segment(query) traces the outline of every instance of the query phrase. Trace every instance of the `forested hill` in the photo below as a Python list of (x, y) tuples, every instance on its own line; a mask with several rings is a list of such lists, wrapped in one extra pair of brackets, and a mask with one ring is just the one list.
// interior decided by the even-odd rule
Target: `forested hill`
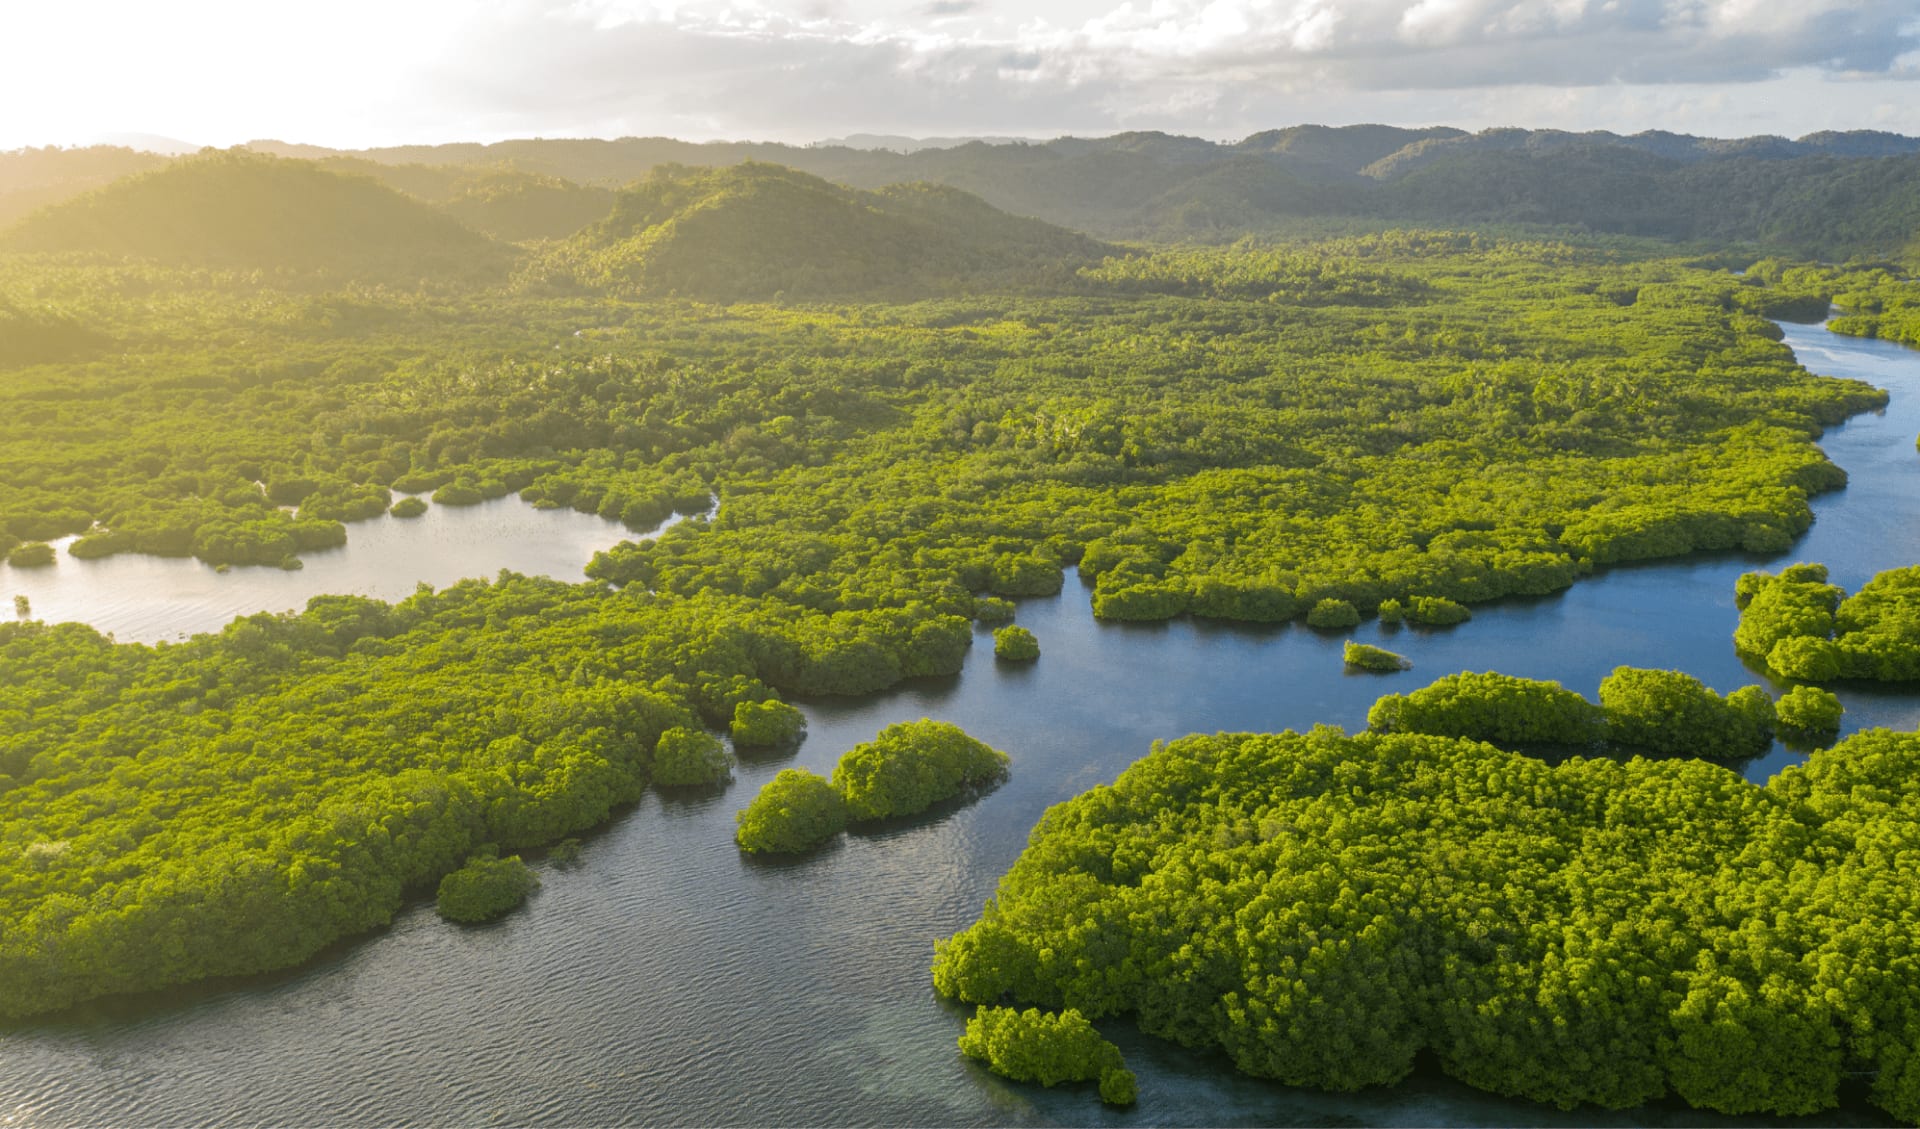
[(117, 146), (97, 146), (82, 148), (28, 148), (0, 153), (0, 230), (43, 207), (60, 202), (120, 178), (166, 164), (168, 157)]
[[(963, 188), (999, 208), (1107, 237), (1203, 239), (1282, 229), (1308, 218), (1359, 222), (1538, 223), (1685, 240), (1743, 241), (1821, 258), (1906, 254), (1920, 229), (1920, 139), (1869, 131), (1723, 140), (1654, 132), (1629, 135), (1551, 131), (1295, 126), (1224, 143), (1157, 133), (1005, 144), (974, 143), (905, 153), (840, 146), (799, 147), (756, 143), (690, 143), (669, 139), (541, 140), (369, 150), (357, 156), (384, 165), (512, 166), (533, 173), (607, 187), (625, 184), (666, 163), (717, 168), (748, 160), (775, 162), (858, 188), (921, 180)], [(320, 158), (337, 154), (311, 147), (255, 142), (259, 150)]]
[(0, 235), (0, 251), (82, 252), (149, 260), (157, 263), (302, 273), (315, 272), (367, 281), (503, 276), (515, 252), (422, 203), (366, 178), (338, 175), (309, 162), (238, 152), (219, 152), (183, 159), (36, 212)]
[(668, 167), (618, 195), (611, 215), (561, 246), (544, 264), (550, 279), (647, 295), (673, 294), (716, 300), (945, 293), (971, 286), (1060, 280), (1115, 250), (1106, 245), (1040, 221), (1009, 215), (962, 191), (929, 184), (896, 185), (872, 192), (850, 189), (780, 166), (751, 162), (716, 171)]

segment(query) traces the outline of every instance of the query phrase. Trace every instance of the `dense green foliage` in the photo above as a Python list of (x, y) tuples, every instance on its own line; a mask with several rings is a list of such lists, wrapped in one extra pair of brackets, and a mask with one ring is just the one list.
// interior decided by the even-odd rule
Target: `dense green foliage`
[(1552, 746), (1583, 749), (1597, 746), (1607, 740), (1605, 710), (1556, 682), (1525, 679), (1488, 672), (1483, 674), (1465, 673), (1443, 677), (1426, 687), (1406, 694), (1389, 695), (1377, 700), (1368, 713), (1368, 728), (1378, 733), (1412, 733), (1487, 741), (1508, 749)]
[(1444, 597), (1415, 595), (1409, 598), (1404, 614), (1407, 621), (1426, 626), (1450, 626), (1465, 622), (1472, 615), (1466, 607), (1455, 601)]
[(783, 746), (797, 742), (803, 735), (807, 725), (805, 715), (796, 707), (776, 699), (763, 701), (741, 701), (735, 707), (730, 723), (730, 732), (736, 746), (764, 748)]
[(886, 727), (871, 741), (857, 746), (842, 756), (833, 771), (832, 784), (844, 798), (849, 818), (856, 821), (884, 819), (915, 814), (939, 802), (999, 781), (1008, 773), (1009, 756), (974, 739), (956, 726), (925, 719)]
[(1135, 1095), (1134, 1080), (1117, 1046), (1105, 1039), (1079, 1011), (1069, 1008), (1057, 1014), (1028, 1009), (981, 1006), (969, 1020), (958, 1042), (962, 1054), (985, 1063), (992, 1072), (1020, 1082), (1035, 1082), (1048, 1087), (1064, 1083), (1099, 1080), (1102, 1099), (1114, 1105), (1132, 1105)]
[(1032, 661), (1040, 656), (1039, 643), (1031, 631), (1017, 625), (1011, 625), (994, 631), (994, 652), (997, 658), (1013, 661)]
[(984, 624), (1005, 623), (1011, 621), (1016, 613), (1016, 605), (1010, 600), (995, 596), (976, 597), (973, 613), (976, 620)]
[(1411, 668), (1411, 663), (1403, 656), (1385, 649), (1348, 640), (1344, 645), (1343, 660), (1345, 665), (1366, 670), (1384, 672), (1395, 672)]
[(1599, 699), (1607, 720), (1609, 739), (1618, 746), (1672, 755), (1694, 755), (1713, 758), (1738, 758), (1762, 753), (1771, 744), (1776, 719), (1772, 698), (1759, 686), (1747, 686), (1722, 697), (1697, 679), (1682, 672), (1621, 667), (1613, 671), (1599, 686)]
[(1357, 626), (1361, 621), (1360, 613), (1351, 602), (1337, 598), (1329, 597), (1321, 600), (1313, 606), (1307, 614), (1306, 621), (1310, 627), (1331, 630), (1344, 630)]
[(654, 783), (668, 787), (700, 787), (723, 783), (731, 778), (731, 758), (720, 740), (702, 729), (678, 726), (662, 732), (654, 748), (651, 770)]
[(1778, 576), (1759, 572), (1742, 575), (1735, 596), (1742, 613), (1734, 638), (1736, 651), (1783, 677), (1812, 682), (1853, 679), (1905, 682), (1920, 680), (1920, 566), (1888, 570), (1877, 575), (1852, 596), (1828, 582), (1824, 565), (1785, 568)]
[(1574, 759), (1555, 765), (1461, 739), (1317, 730), (1310, 734), (1192, 736), (1159, 748), (1114, 781), (1048, 810), (977, 924), (937, 948), (933, 983), (942, 994), (969, 1002), (1077, 1009), (1090, 1018), (1132, 1013), (1145, 1031), (1228, 1055), (1241, 1070), (1287, 1083), (1345, 1090), (1402, 1079), (1423, 1051), (1470, 1085), (1561, 1105), (1631, 1106), (1671, 1093), (1694, 1105), (1734, 1113), (1810, 1114), (1832, 1107), (1849, 1075), (1866, 1079), (1873, 1101), (1904, 1122), (1920, 1119), (1920, 985), (1910, 971), (1920, 892), (1920, 737), (1865, 732), (1757, 786), (1701, 760)]
[(785, 769), (765, 784), (752, 802), (736, 814), (736, 841), (743, 849), (755, 853), (786, 854), (806, 852), (839, 834), (847, 824), (846, 805), (839, 790), (825, 778), (801, 769)]
[(536, 876), (516, 854), (505, 858), (478, 856), (442, 878), (437, 889), (436, 910), (442, 918), (461, 923), (478, 923), (499, 917), (518, 907), (538, 884)]
[(1776, 723), (1774, 703), (1761, 687), (1750, 686), (1721, 697), (1696, 679), (1681, 672), (1620, 667), (1601, 683), (1599, 706), (1558, 684), (1490, 673), (1452, 675), (1406, 695), (1390, 695), (1377, 701), (1367, 716), (1370, 729), (1383, 733), (1412, 733), (1480, 740), (1508, 748), (1556, 747), (1589, 750), (1611, 745), (1618, 751), (1731, 759), (1756, 755), (1771, 745)]
[[(697, 600), (503, 575), (493, 584), (469, 581), (392, 605), (350, 596), (316, 597), (302, 616), (256, 615), (182, 644), (117, 645), (81, 625), (0, 624), (0, 902), (0, 1015), (28, 1015), (109, 993), (285, 967), (344, 937), (387, 922), (411, 889), (428, 888), (485, 844), (518, 851), (589, 829), (643, 793), (661, 734), (677, 727), (726, 724), (740, 702), (765, 700), (773, 683), (879, 658), (895, 675), (916, 644), (914, 618), (837, 620), (773, 602), (714, 595)], [(873, 798), (897, 783), (881, 756), (866, 761)], [(908, 761), (943, 782), (955, 763), (917, 750)], [(979, 765), (963, 754), (960, 775), (977, 780)], [(951, 751), (935, 731), (932, 753)]]
[(407, 496), (394, 502), (389, 512), (395, 517), (404, 519), (422, 516), (427, 512), (429, 505), (427, 501), (417, 496)]
[(56, 557), (53, 547), (45, 542), (28, 542), (12, 548), (6, 555), (6, 564), (18, 568), (38, 568), (50, 566), (55, 563)]
[(1838, 732), (1844, 713), (1844, 707), (1837, 696), (1828, 691), (1813, 686), (1798, 686), (1788, 691), (1775, 704), (1779, 723), (1782, 728), (1810, 736), (1830, 735)]

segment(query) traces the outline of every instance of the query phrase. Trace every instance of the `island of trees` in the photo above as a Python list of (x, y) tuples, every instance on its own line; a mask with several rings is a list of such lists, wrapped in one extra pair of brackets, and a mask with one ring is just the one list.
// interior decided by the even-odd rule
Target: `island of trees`
[(1920, 681), (1920, 566), (1888, 570), (1875, 576), (1852, 596), (1828, 582), (1824, 564), (1797, 564), (1775, 575), (1762, 572), (1744, 574), (1737, 583), (1736, 602), (1742, 612), (1734, 639), (1737, 652), (1784, 678), (1820, 683), (1845, 679), (1903, 682)]
[(736, 842), (751, 853), (787, 854), (808, 851), (839, 834), (849, 822), (871, 822), (916, 814), (936, 804), (1000, 781), (1008, 771), (1010, 758), (950, 724), (926, 720), (887, 726), (871, 741), (854, 747), (840, 758), (829, 781), (799, 769), (786, 769), (766, 784), (752, 803), (737, 813)]

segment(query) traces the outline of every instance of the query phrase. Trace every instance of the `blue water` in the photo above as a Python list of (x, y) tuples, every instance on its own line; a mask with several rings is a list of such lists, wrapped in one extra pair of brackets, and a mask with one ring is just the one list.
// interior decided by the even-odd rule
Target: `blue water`
[[(1111, 1026), (1141, 1081), (1137, 1108), (1111, 1112), (1085, 1089), (1050, 1091), (1004, 1083), (957, 1056), (961, 1014), (933, 996), (927, 972), (933, 942), (970, 924), (1044, 808), (1114, 776), (1155, 741), (1197, 730), (1273, 730), (1329, 722), (1359, 728), (1374, 698), (1468, 668), (1555, 679), (1589, 694), (1616, 664), (1688, 669), (1723, 691), (1761, 679), (1731, 653), (1733, 578), (1746, 569), (1821, 559), (1850, 587), (1883, 568), (1920, 562), (1920, 355), (1879, 343), (1834, 338), (1816, 327), (1789, 327), (1789, 342), (1815, 371), (1861, 376), (1893, 391), (1890, 409), (1831, 430), (1822, 445), (1854, 477), (1847, 491), (1817, 500), (1818, 524), (1791, 553), (1771, 559), (1738, 555), (1611, 570), (1555, 597), (1479, 608), (1470, 624), (1444, 631), (1357, 632), (1412, 658), (1410, 673), (1346, 674), (1340, 641), (1299, 627), (1248, 630), (1188, 621), (1138, 627), (1096, 623), (1080, 585), (1018, 608), (1045, 652), (1032, 666), (1007, 666), (976, 645), (962, 674), (860, 701), (806, 703), (811, 735), (795, 754), (743, 762), (725, 793), (688, 800), (652, 795), (590, 840), (577, 864), (541, 866), (544, 887), (525, 910), (489, 928), (457, 929), (416, 905), (390, 927), (287, 974), (104, 1004), (0, 1037), (0, 1124), (707, 1124), (1722, 1125), (1753, 1123), (1662, 1104), (1626, 1112), (1562, 1111), (1478, 1093), (1427, 1070), (1398, 1086), (1336, 1096), (1249, 1080), (1217, 1061)], [(1014, 756), (1011, 782), (977, 802), (875, 835), (855, 835), (797, 863), (744, 859), (730, 841), (734, 810), (780, 768), (796, 764), (821, 771), (884, 725), (925, 715), (954, 722)], [(1920, 726), (1920, 699), (1900, 693), (1847, 689), (1848, 725)], [(1853, 1105), (1807, 1123), (1886, 1124), (1876, 1111)], [(1802, 755), (1779, 747), (1742, 768), (1760, 779)]]

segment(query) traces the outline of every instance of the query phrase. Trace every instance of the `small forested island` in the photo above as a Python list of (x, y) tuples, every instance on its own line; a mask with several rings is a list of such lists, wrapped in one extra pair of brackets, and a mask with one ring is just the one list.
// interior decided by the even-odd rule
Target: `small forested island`
[[(0, 197), (0, 581), (16, 585), (16, 621), (0, 623), (0, 1020), (31, 1021), (96, 999), (291, 967), (416, 907), (469, 923), (509, 913), (535, 885), (528, 853), (666, 803), (692, 809), (750, 773), (725, 863), (758, 882), (835, 865), (833, 852), (778, 866), (861, 823), (921, 835), (935, 805), (984, 795), (1008, 774), (1009, 755), (931, 719), (885, 727), (823, 774), (768, 764), (794, 754), (831, 702), (959, 676), (984, 626), (1007, 663), (1032, 661), (1055, 609), (1071, 606), (1114, 635), (1181, 618), (1259, 625), (1384, 673), (1403, 657), (1341, 636), (1377, 619), (1385, 638), (1430, 643), (1492, 600), (1550, 596), (1609, 566), (1710, 552), (1787, 553), (1847, 476), (1820, 447), (1826, 429), (1889, 403), (1886, 391), (1803, 368), (1773, 319), (1826, 317), (1838, 333), (1920, 345), (1920, 291), (1907, 243), (1920, 145), (1841, 135), (1788, 143), (1789, 156), (1723, 159), (1698, 139), (1301, 128), (1229, 145), (1157, 135), (908, 154), (664, 142), (532, 143), (357, 155), (270, 144), (163, 159), (122, 152), (0, 154), (0, 180), (32, 165), (32, 208)], [(1555, 683), (1465, 672), (1375, 703), (1367, 731), (1187, 736), (1046, 813), (979, 922), (938, 948), (937, 991), (976, 1006), (959, 1048), (1012, 1080), (1093, 1083), (1108, 1103), (1132, 1103), (1137, 1081), (1092, 1024), (1119, 1019), (1290, 1084), (1346, 1089), (1402, 1079), (1422, 1052), (1469, 1085), (1557, 1104), (1626, 1107), (1668, 1094), (1727, 1113), (1817, 1114), (1852, 1080), (1895, 1118), (1920, 1121), (1913, 734), (1854, 733), (1759, 787), (1714, 764), (1838, 739), (1843, 703), (1817, 686), (1717, 693), (1685, 672), (1620, 667), (1590, 700)], [(177, 642), (124, 644), (81, 624), (35, 622), (26, 590), (139, 553), (228, 570), (295, 568), (374, 529), (426, 536), (467, 507), (512, 498), (650, 533), (598, 553), (572, 582), (501, 573), (388, 602), (335, 593)], [(1894, 569), (1847, 597), (1814, 565), (1741, 579), (1738, 653), (1799, 682), (1920, 680), (1915, 568)]]
[(450, 921), (468, 924), (484, 922), (502, 916), (520, 905), (538, 884), (538, 879), (516, 854), (503, 858), (481, 856), (469, 860), (465, 865), (442, 878), (438, 886), (435, 909), (440, 915)]
[(1920, 565), (1881, 572), (1851, 596), (1829, 582), (1825, 565), (1799, 563), (1776, 574), (1752, 572), (1740, 577), (1735, 601), (1742, 614), (1733, 640), (1739, 653), (1782, 677), (1817, 682), (1853, 679), (1904, 682), (1920, 681)]
[(887, 726), (871, 741), (855, 746), (840, 758), (829, 781), (803, 770), (787, 769), (767, 783), (752, 803), (737, 813), (736, 842), (750, 853), (792, 854), (810, 850), (838, 834), (850, 822), (871, 822), (916, 814), (940, 802), (998, 782), (1009, 770), (1010, 758), (950, 724), (924, 720)]

